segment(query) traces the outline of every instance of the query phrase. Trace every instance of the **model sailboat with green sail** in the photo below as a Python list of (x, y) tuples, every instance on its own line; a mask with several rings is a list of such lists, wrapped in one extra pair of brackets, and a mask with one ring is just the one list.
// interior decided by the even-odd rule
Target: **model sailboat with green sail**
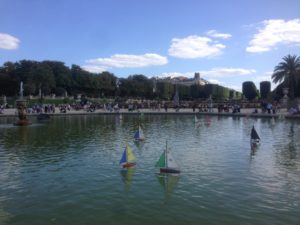
[(174, 159), (168, 146), (167, 141), (166, 143), (166, 147), (164, 151), (161, 155), (155, 166), (160, 168), (160, 173), (171, 173), (176, 174), (180, 173), (180, 170), (178, 165)]
[(136, 164), (135, 159), (136, 161), (135, 155), (134, 155), (132, 150), (130, 146), (127, 144), (126, 143), (126, 147), (125, 147), (121, 158), (120, 163), (119, 163), (122, 168), (127, 168), (134, 167)]

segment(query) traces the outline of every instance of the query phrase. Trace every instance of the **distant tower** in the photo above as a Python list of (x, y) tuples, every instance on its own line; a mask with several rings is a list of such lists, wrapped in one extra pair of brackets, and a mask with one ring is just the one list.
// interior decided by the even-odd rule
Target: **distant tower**
[(200, 78), (200, 73), (198, 72), (196, 72), (194, 76), (194, 81), (196, 85), (201, 85)]

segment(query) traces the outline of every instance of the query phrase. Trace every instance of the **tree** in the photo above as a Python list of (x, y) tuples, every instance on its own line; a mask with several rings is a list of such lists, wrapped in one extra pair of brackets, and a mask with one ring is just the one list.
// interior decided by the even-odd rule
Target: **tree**
[(20, 78), (17, 76), (16, 71), (16, 63), (9, 62), (5, 62), (3, 65), (3, 67), (0, 67), (0, 84), (1, 94), (12, 96), (18, 94), (19, 90)]
[[(58, 89), (59, 94), (64, 88), (65, 92), (66, 90), (69, 92), (72, 85), (71, 72), (69, 68), (62, 62), (56, 61), (44, 61), (41, 63), (47, 64), (51, 69), (55, 78), (56, 87), (59, 88), (55, 91), (56, 93)], [(59, 95), (61, 95), (60, 93)]]
[(32, 76), (32, 81), (35, 85), (37, 91), (40, 87), (42, 91), (42, 92), (47, 95), (53, 92), (56, 86), (55, 79), (55, 78), (53, 73), (51, 67), (47, 65), (48, 64), (42, 62), (42, 63), (37, 64), (36, 69), (35, 67), (33, 73), (32, 71), (33, 78)]
[(242, 90), (243, 94), (247, 99), (251, 101), (252, 100), (256, 98), (257, 96), (257, 89), (255, 85), (252, 81), (246, 81), (244, 82), (243, 82), (242, 86)]
[[(98, 85), (97, 87), (97, 91), (99, 91), (99, 93), (102, 97), (102, 94), (106, 96), (113, 96), (115, 92), (116, 88), (116, 78), (112, 73), (106, 72), (102, 72), (101, 74), (97, 75), (95, 79), (96, 79)], [(122, 82), (121, 83), (122, 85)]]
[(204, 90), (204, 86), (200, 85), (195, 85), (197, 84), (190, 86), (190, 95), (192, 99), (203, 98), (204, 98), (205, 95)]
[(261, 82), (260, 83), (260, 90), (261, 98), (263, 99), (267, 98), (269, 93), (270, 93), (271, 89), (271, 83), (268, 81), (263, 81)]
[(300, 58), (295, 55), (291, 56), (292, 55), (288, 55), (283, 58), (283, 62), (280, 62), (275, 68), (272, 77), (274, 83), (283, 83), (285, 87), (289, 87), (289, 93), (292, 100), (295, 96), (295, 90), (300, 79)]

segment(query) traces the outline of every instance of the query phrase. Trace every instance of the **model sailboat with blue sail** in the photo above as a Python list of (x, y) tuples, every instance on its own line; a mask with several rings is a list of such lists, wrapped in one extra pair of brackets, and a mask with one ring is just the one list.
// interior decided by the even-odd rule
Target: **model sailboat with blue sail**
[(136, 164), (135, 159), (136, 161), (135, 155), (134, 155), (132, 150), (130, 146), (127, 144), (126, 143), (126, 147), (125, 147), (121, 158), (120, 163), (119, 163), (122, 168), (127, 168), (134, 167)]
[(174, 159), (168, 146), (166, 141), (166, 147), (164, 151), (161, 155), (155, 166), (160, 168), (160, 173), (166, 173), (179, 174), (180, 172), (179, 166), (178, 165)]
[(143, 141), (145, 139), (143, 131), (140, 125), (138, 129), (135, 133), (134, 136), (134, 140), (137, 141)]

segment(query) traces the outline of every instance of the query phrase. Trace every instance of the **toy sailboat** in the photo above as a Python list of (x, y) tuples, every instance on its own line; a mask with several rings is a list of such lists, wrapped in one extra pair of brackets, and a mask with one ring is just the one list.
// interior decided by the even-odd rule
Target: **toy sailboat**
[(127, 168), (134, 167), (136, 164), (135, 159), (136, 159), (134, 154), (133, 154), (132, 150), (128, 144), (126, 144), (126, 146), (124, 150), (121, 158), (120, 163), (119, 163), (122, 168)]
[(198, 119), (196, 115), (195, 115), (194, 119), (194, 123), (197, 124), (198, 123)]
[(255, 129), (254, 124), (251, 131), (251, 137), (250, 142), (251, 146), (254, 145), (258, 145), (260, 142), (260, 138), (257, 133)]
[(134, 136), (134, 140), (137, 141), (143, 141), (145, 139), (143, 131), (141, 127), (139, 126), (138, 130), (135, 132)]
[(175, 161), (172, 155), (170, 150), (167, 145), (167, 141), (166, 143), (166, 147), (164, 151), (161, 155), (155, 166), (160, 168), (160, 173), (171, 173), (176, 174), (180, 173), (179, 167)]
[(195, 128), (199, 128), (201, 125), (201, 123), (195, 114), (194, 120)]

